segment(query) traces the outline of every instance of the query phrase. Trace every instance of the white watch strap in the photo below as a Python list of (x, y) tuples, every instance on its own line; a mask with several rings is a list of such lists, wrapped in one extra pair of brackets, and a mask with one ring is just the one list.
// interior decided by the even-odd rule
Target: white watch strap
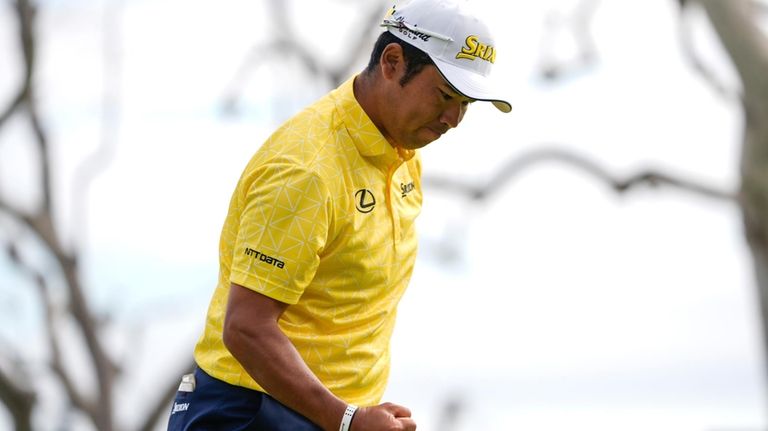
[(349, 431), (350, 426), (354, 415), (358, 407), (350, 404), (347, 407), (342, 418), (340, 426), (339, 431)]

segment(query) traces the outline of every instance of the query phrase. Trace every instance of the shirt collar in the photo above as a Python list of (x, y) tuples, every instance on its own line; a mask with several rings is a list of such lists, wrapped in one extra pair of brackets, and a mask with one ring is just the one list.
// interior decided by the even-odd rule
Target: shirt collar
[(355, 144), (360, 154), (366, 157), (377, 157), (382, 156), (389, 161), (400, 160), (405, 161), (409, 160), (416, 154), (415, 150), (396, 148), (391, 145), (372, 122), (355, 97), (353, 86), (355, 77), (351, 77), (334, 91), (335, 104), (350, 137)]

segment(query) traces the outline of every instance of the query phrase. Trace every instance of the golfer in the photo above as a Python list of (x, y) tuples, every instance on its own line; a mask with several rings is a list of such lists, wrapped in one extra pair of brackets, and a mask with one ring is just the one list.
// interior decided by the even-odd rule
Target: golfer
[(220, 239), (220, 276), (208, 310), (204, 330), (194, 350), (197, 370), (183, 378), (170, 415), (169, 430), (339, 430), (368, 431), (417, 429), (408, 407), (382, 402), (390, 367), (390, 338), (394, 328), (397, 305), (406, 288), (413, 269), (417, 245), (414, 223), (422, 204), (420, 149), (459, 125), (472, 101), (489, 101), (506, 113), (512, 109), (488, 78), (498, 53), (489, 29), (457, 0), (411, 0), (392, 7), (381, 23), (384, 30), (375, 44), (367, 68), (286, 122), (265, 141), (247, 165), (233, 193)]

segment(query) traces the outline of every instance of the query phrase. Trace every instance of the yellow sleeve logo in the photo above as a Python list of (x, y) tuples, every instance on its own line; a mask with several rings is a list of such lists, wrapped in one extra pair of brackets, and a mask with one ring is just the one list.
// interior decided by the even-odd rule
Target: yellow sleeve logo
[(477, 36), (471, 35), (466, 38), (465, 43), (460, 52), (456, 56), (457, 59), (464, 59), (473, 60), (476, 58), (487, 61), (491, 63), (495, 63), (496, 51), (494, 47), (480, 42)]

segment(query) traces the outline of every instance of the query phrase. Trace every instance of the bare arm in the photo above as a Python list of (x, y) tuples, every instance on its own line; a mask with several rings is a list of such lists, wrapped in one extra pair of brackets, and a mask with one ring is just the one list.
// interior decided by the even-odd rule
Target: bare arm
[(287, 307), (286, 304), (252, 291), (236, 284), (231, 284), (223, 335), (225, 345), (251, 376), (271, 395), (285, 405), (295, 410), (327, 430), (337, 430), (346, 406), (345, 403), (333, 395), (314, 375), (302, 359), (294, 347), (277, 325), (277, 320)]
[[(311, 371), (288, 338), (280, 329), (277, 322), (288, 305), (233, 283), (230, 290), (223, 335), (225, 345), (246, 370), (272, 397), (308, 418), (327, 431), (334, 431), (338, 429), (347, 404), (328, 390)], [(397, 430), (415, 430), (416, 426), (407, 408), (388, 403), (359, 409), (352, 423), (352, 430), (358, 431)]]

